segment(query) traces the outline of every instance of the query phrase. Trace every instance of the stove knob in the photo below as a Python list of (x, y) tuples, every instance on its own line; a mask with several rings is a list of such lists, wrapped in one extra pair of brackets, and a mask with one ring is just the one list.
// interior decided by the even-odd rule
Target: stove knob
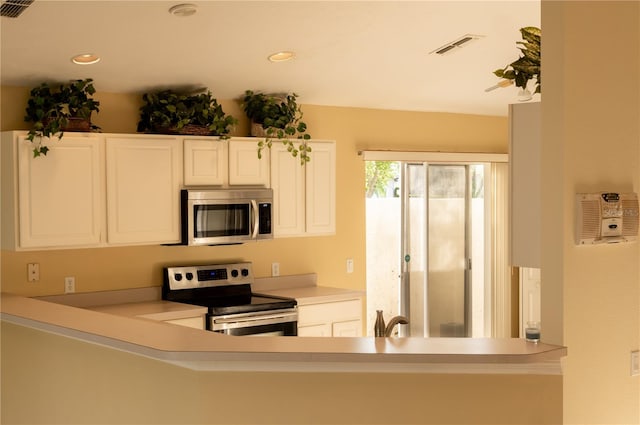
[(242, 269), (241, 273), (243, 277), (247, 277), (249, 274), (249, 270), (245, 268), (246, 269)]
[(189, 272), (187, 272), (186, 275), (186, 279), (190, 281), (192, 280), (194, 276), (193, 277), (193, 273)]
[(238, 271), (237, 269), (233, 269), (231, 272), (231, 276), (234, 278), (238, 277)]
[(182, 274), (180, 273), (175, 273), (174, 275), (174, 279), (177, 281), (181, 281), (182, 279)]

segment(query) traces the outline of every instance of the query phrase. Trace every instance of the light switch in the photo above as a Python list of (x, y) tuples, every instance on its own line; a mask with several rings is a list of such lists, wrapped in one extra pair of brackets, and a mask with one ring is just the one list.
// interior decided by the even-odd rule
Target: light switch
[(636, 350), (631, 352), (631, 363), (630, 367), (631, 371), (631, 376), (640, 376), (640, 351)]
[(354, 263), (353, 259), (347, 259), (346, 264), (347, 273), (353, 273), (354, 269)]

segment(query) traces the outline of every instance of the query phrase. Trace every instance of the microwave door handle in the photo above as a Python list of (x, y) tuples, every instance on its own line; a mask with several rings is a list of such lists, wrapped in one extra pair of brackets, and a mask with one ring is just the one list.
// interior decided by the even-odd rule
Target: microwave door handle
[(259, 216), (257, 203), (255, 200), (251, 200), (251, 204), (253, 220), (253, 229), (251, 238), (256, 239), (258, 234), (259, 228)]

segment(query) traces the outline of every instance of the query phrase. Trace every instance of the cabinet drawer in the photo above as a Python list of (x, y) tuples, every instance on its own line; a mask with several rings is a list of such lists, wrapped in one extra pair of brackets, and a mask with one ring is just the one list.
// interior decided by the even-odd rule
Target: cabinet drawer
[(298, 327), (317, 324), (348, 321), (353, 320), (360, 320), (362, 312), (362, 303), (360, 299), (355, 299), (351, 300), (298, 306), (299, 319), (298, 317)]

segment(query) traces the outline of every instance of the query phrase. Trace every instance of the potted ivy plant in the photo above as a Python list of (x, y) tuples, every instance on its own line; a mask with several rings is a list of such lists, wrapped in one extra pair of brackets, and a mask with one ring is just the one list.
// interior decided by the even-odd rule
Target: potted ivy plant
[(95, 92), (92, 78), (80, 80), (74, 80), (65, 84), (56, 84), (42, 83), (31, 90), (26, 109), (25, 121), (34, 123), (26, 138), (35, 144), (33, 152), (35, 157), (47, 154), (49, 148), (41, 144), (42, 137), (51, 137), (55, 135), (61, 139), (65, 131), (95, 131), (101, 128), (91, 123), (91, 112), (99, 113), (99, 102), (91, 98)]
[[(258, 157), (261, 158), (263, 148), (271, 148), (273, 139), (281, 140), (287, 146), (287, 150), (295, 157), (299, 155), (302, 165), (310, 160), (309, 154), (311, 147), (305, 142), (312, 138), (307, 132), (307, 125), (302, 119), (303, 115), (302, 111), (296, 100), (298, 95), (294, 93), (281, 95), (275, 94), (268, 94), (246, 90), (242, 100), (242, 106), (245, 113), (251, 122), (251, 136), (262, 137), (258, 142)], [(296, 147), (295, 140), (302, 140), (300, 146)]]
[(541, 93), (541, 57), (540, 53), (541, 39), (541, 30), (536, 27), (524, 27), (519, 30), (524, 41), (519, 41), (515, 43), (521, 47), (518, 47), (522, 54), (517, 60), (509, 64), (505, 67), (494, 71), (494, 75), (507, 80), (511, 80), (515, 82), (516, 87), (520, 87), (522, 90), (526, 90), (529, 81), (535, 78), (536, 81), (534, 93)]
[(238, 120), (230, 115), (225, 114), (221, 106), (209, 91), (197, 94), (185, 94), (170, 90), (162, 90), (156, 92), (146, 93), (142, 95), (143, 105), (140, 109), (140, 118), (137, 128), (138, 132), (169, 134), (214, 135), (226, 138)]

